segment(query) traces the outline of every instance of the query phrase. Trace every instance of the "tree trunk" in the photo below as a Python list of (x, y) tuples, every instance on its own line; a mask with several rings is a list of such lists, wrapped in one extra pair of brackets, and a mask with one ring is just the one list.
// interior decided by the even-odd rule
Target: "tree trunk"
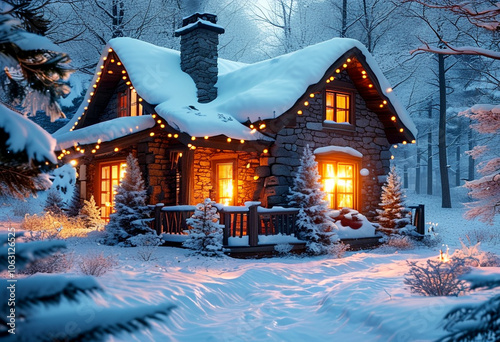
[[(471, 181), (475, 179), (475, 161), (473, 157), (469, 155), (468, 162), (468, 181)], [(468, 138), (468, 147), (469, 151), (473, 149), (474, 145), (473, 132), (469, 125)]]
[(421, 166), (420, 168), (421, 160), (421, 151), (417, 146), (417, 156), (416, 165), (415, 184), (415, 192), (416, 194), (420, 194), (421, 180)]
[(343, 0), (342, 7), (342, 24), (340, 36), (343, 38), (347, 37), (346, 36), (347, 26), (347, 0)]
[(444, 56), (440, 54), (438, 55), (439, 73), (439, 91), (440, 95), (439, 114), (439, 140), (438, 144), (439, 154), (439, 163), (441, 186), (442, 208), (451, 208), (451, 198), (449, 182), (447, 157), (446, 138), (446, 81)]
[(363, 0), (364, 19), (365, 23), (365, 29), (367, 36), (366, 46), (369, 52), (372, 52), (372, 31), (370, 27), (370, 23), (368, 15), (367, 3), (366, 0)]
[(124, 5), (123, 0), (113, 0), (112, 5), (112, 16), (113, 14), (112, 23), (112, 38), (121, 37), (124, 35), (123, 31)]
[(403, 180), (403, 188), (407, 189), (408, 187), (408, 167), (405, 163), (404, 167)]
[[(427, 158), (427, 194), (432, 196), (433, 192), (433, 161), (432, 157), (433, 153), (432, 144), (432, 131), (433, 125), (429, 125), (428, 139), (427, 152), (428, 157)], [(432, 103), (429, 104), (428, 115), (429, 119), (432, 119)]]

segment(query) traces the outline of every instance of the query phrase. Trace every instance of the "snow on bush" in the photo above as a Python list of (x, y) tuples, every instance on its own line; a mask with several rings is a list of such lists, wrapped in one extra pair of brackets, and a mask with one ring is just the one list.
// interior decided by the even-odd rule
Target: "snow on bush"
[(453, 259), (448, 262), (435, 261), (428, 259), (425, 265), (420, 265), (416, 262), (406, 261), (410, 267), (409, 273), (405, 277), (404, 283), (410, 287), (411, 292), (426, 296), (457, 296), (467, 290), (467, 286), (465, 282), (458, 277), (468, 272), (469, 268), (465, 266), (464, 260), (458, 259)]
[(291, 206), (295, 206), (299, 208), (296, 224), (297, 228), (297, 237), (302, 240), (306, 240), (306, 248), (309, 254), (317, 255), (328, 253), (328, 247), (339, 240), (337, 233), (338, 228), (328, 214), (330, 210), (325, 199), (326, 195), (321, 189), (320, 177), (315, 156), (307, 145), (300, 160), (300, 165), (295, 176), (288, 198)]
[(56, 238), (66, 238), (76, 236), (86, 236), (89, 231), (85, 228), (83, 220), (79, 218), (71, 218), (61, 214), (52, 214), (50, 211), (41, 215), (26, 215), (24, 219), (21, 223), (21, 228), (28, 231), (29, 235), (26, 235), (26, 238), (32, 240), (36, 240)]
[(60, 194), (63, 201), (65, 205), (69, 205), (72, 199), (75, 190), (76, 180), (77, 175), (76, 170), (73, 166), (69, 164), (65, 164), (52, 172), (54, 178), (51, 187), (49, 191), (56, 191)]
[(116, 190), (115, 201), (114, 206), (115, 212), (110, 215), (110, 220), (106, 228), (107, 233), (104, 242), (109, 245), (114, 245), (119, 244), (125, 246), (130, 246), (129, 238), (136, 235), (142, 234), (153, 233), (152, 229), (148, 227), (144, 220), (148, 218), (148, 214), (149, 210), (146, 204), (146, 191), (144, 183), (137, 159), (131, 153), (127, 158), (127, 166), (125, 170), (125, 175)]
[(101, 213), (99, 208), (96, 203), (93, 194), (89, 201), (85, 200), (82, 208), (80, 209), (79, 214), (80, 217), (84, 222), (86, 228), (95, 230), (99, 230), (103, 229), (105, 225), (105, 221), (101, 217)]
[(35, 260), (19, 271), (20, 274), (32, 275), (38, 273), (64, 273), (72, 268), (74, 261), (73, 255), (74, 254), (70, 253), (57, 252), (52, 255), (39, 259)]
[(343, 257), (348, 250), (350, 249), (350, 245), (348, 244), (344, 244), (343, 242), (339, 242), (339, 243), (332, 244), (328, 250), (328, 254), (335, 257), (339, 259)]
[(98, 277), (103, 275), (109, 271), (118, 264), (116, 260), (113, 256), (106, 256), (102, 253), (98, 254), (91, 254), (83, 257), (78, 263), (79, 268), (82, 273), (86, 275), (94, 276)]
[(480, 242), (475, 243), (477, 244), (472, 245), (469, 239), (469, 245), (466, 245), (460, 238), (460, 241), (462, 248), (457, 250), (453, 253), (452, 258), (459, 259), (463, 260), (466, 265), (473, 267), (500, 267), (500, 259), (494, 253), (482, 251), (480, 249)]
[(64, 203), (63, 199), (58, 190), (49, 190), (45, 203), (44, 210), (55, 215), (63, 215), (63, 211)]
[(335, 223), (338, 228), (338, 235), (340, 239), (352, 239), (359, 238), (372, 237), (376, 236), (375, 231), (376, 226), (368, 220), (365, 216), (361, 214), (357, 211), (349, 208), (343, 208), (340, 210), (331, 210), (328, 215), (333, 219)]
[(416, 246), (409, 236), (405, 236), (393, 235), (388, 238), (384, 244), (386, 246), (395, 248), (398, 250), (407, 250), (412, 249)]
[(403, 203), (404, 197), (401, 180), (397, 174), (394, 165), (388, 175), (386, 183), (382, 188), (381, 201), (380, 205), (383, 209), (377, 209), (378, 216), (376, 218), (381, 226), (379, 230), (387, 234), (393, 234), (398, 233), (399, 230), (410, 223), (408, 212)]
[(219, 224), (219, 215), (215, 206), (215, 202), (208, 198), (206, 198), (203, 203), (198, 204), (194, 213), (186, 222), (190, 227), (187, 240), (183, 244), (183, 246), (203, 255), (210, 256), (219, 256), (223, 254), (222, 242), (224, 225)]
[(287, 255), (292, 249), (293, 247), (294, 246), (288, 243), (279, 243), (274, 246), (274, 250), (279, 254), (277, 255), (283, 256)]
[(154, 254), (159, 246), (163, 243), (162, 238), (155, 233), (148, 234), (143, 234), (132, 237), (129, 240), (132, 245), (137, 247), (137, 254), (140, 259), (144, 261), (149, 261), (153, 259)]

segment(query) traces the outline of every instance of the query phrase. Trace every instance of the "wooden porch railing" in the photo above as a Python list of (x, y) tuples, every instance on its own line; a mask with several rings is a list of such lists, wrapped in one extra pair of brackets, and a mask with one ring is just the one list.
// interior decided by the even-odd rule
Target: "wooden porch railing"
[[(248, 240), (249, 246), (258, 246), (258, 235), (293, 235), (296, 231), (296, 224), (298, 209), (292, 208), (268, 209), (260, 207), (257, 203), (252, 205), (241, 207), (223, 207), (219, 210), (220, 218), (220, 223), (224, 225), (223, 232), (223, 245), (227, 246), (229, 243), (229, 237), (239, 237), (248, 236)], [(196, 206), (190, 206), (186, 205), (182, 206), (164, 207), (162, 203), (155, 205), (154, 212), (154, 228), (158, 234), (166, 233), (171, 234), (184, 234), (188, 227), (185, 220), (193, 215)]]

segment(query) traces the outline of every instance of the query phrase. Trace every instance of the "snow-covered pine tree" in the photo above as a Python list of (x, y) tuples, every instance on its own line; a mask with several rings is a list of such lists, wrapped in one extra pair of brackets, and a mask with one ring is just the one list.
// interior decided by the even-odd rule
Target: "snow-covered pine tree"
[(97, 230), (101, 229), (104, 225), (104, 221), (101, 217), (101, 214), (99, 208), (96, 203), (93, 194), (89, 200), (84, 200), (83, 207), (79, 210), (80, 217), (84, 220), (86, 228), (91, 229)]
[[(0, 316), (0, 338), (6, 342), (85, 341), (105, 341), (110, 335), (115, 336), (123, 332), (129, 333), (151, 327), (152, 321), (163, 322), (174, 306), (168, 304), (146, 305), (119, 308), (100, 305), (92, 300), (90, 294), (103, 291), (98, 282), (91, 276), (70, 277), (60, 274), (38, 274), (19, 280), (16, 284), (16, 273), (30, 263), (51, 255), (67, 247), (64, 242), (59, 240), (30, 242), (26, 243), (15, 242), (16, 250), (16, 268), (11, 270), (8, 254), (9, 244), (14, 243), (14, 238), (5, 234), (0, 234), (0, 272), (8, 271), (11, 275), (10, 279), (2, 279), (0, 293), (3, 298), (9, 298), (10, 289), (15, 288), (15, 308), (6, 300), (0, 303), (0, 310), (7, 314)], [(83, 305), (92, 315), (83, 314), (79, 308)]]
[(82, 205), (80, 197), (80, 190), (79, 186), (75, 186), (71, 200), (68, 205), (67, 210), (67, 215), (70, 217), (74, 217), (78, 216), (80, 211), (82, 207)]
[(59, 192), (55, 190), (49, 190), (45, 204), (44, 209), (47, 212), (49, 212), (55, 215), (62, 215), (64, 214), (62, 208), (64, 206), (64, 202)]
[(146, 192), (144, 183), (137, 159), (131, 154), (127, 158), (127, 166), (125, 171), (125, 175), (116, 190), (114, 201), (114, 208), (115, 212), (110, 215), (110, 221), (106, 227), (107, 235), (104, 242), (107, 244), (114, 245), (120, 243), (123, 245), (131, 245), (127, 241), (130, 237), (141, 234), (153, 233), (154, 231), (145, 224), (142, 220), (147, 218)]
[(398, 233), (398, 230), (410, 223), (409, 218), (407, 218), (408, 212), (404, 205), (404, 193), (403, 193), (401, 180), (396, 171), (396, 168), (393, 166), (387, 177), (386, 184), (382, 187), (381, 202), (379, 205), (384, 209), (377, 209), (378, 216), (376, 218), (381, 226), (380, 230), (388, 234)]
[(317, 255), (327, 253), (332, 244), (338, 241), (338, 237), (336, 233), (337, 227), (331, 218), (328, 216), (329, 210), (326, 199), (326, 194), (321, 190), (320, 176), (318, 170), (318, 165), (310, 148), (307, 146), (304, 150), (297, 173), (294, 179), (294, 183), (289, 195), (290, 205), (299, 207), (298, 219), (296, 223), (298, 232), (298, 238), (307, 241), (306, 247), (309, 253)]
[(219, 215), (217, 212), (217, 208), (213, 205), (216, 203), (209, 198), (206, 198), (203, 203), (198, 204), (192, 217), (186, 220), (187, 224), (192, 227), (189, 231), (189, 237), (183, 244), (183, 246), (194, 250), (198, 253), (208, 256), (215, 256), (223, 254), (222, 246), (223, 230), (223, 225), (219, 224)]

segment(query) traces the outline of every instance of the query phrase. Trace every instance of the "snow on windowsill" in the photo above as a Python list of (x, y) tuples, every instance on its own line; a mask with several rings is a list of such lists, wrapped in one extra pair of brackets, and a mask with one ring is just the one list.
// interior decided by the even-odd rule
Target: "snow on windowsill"
[(338, 153), (344, 153), (350, 155), (354, 157), (361, 158), (363, 157), (363, 154), (356, 150), (350, 147), (343, 146), (339, 146), (331, 145), (332, 146), (328, 146), (317, 148), (314, 150), (314, 154), (317, 155), (324, 155), (337, 152)]

